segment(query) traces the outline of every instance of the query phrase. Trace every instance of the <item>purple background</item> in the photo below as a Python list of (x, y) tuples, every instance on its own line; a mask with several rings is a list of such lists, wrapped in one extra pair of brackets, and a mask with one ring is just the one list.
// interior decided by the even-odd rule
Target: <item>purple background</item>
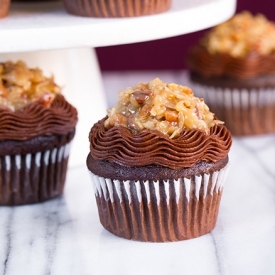
[[(103, 71), (124, 70), (179, 70), (185, 68), (185, 57), (188, 49), (198, 41), (198, 40), (206, 30), (197, 32), (171, 38), (139, 43), (116, 46), (102, 47), (96, 49), (100, 66)], [(237, 0), (237, 12), (244, 10), (250, 10), (253, 14), (258, 13), (262, 13), (270, 20), (275, 21), (275, 0)]]

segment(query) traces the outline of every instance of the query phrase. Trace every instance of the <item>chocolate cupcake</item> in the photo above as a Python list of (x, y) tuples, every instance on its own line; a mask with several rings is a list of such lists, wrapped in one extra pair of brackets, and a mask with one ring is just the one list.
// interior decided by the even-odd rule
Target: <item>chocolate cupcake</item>
[(36, 203), (45, 201), (58, 196), (62, 194), (65, 181), (70, 145), (75, 133), (75, 126), (77, 122), (77, 112), (75, 108), (66, 101), (64, 97), (60, 94), (60, 89), (54, 82), (53, 77), (49, 78), (45, 77), (39, 69), (28, 69), (24, 62), (19, 61), (15, 63), (11, 62), (0, 63), (0, 205), (16, 205)]
[(250, 12), (243, 12), (236, 15), (228, 21), (219, 25), (212, 29), (206, 34), (198, 44), (193, 47), (187, 57), (187, 63), (190, 74), (191, 86), (196, 92), (200, 96), (204, 98), (209, 107), (219, 118), (225, 122), (232, 134), (238, 136), (263, 134), (268, 133), (275, 132), (275, 24), (269, 21), (262, 15), (253, 16)]
[(68, 13), (75, 15), (87, 17), (101, 17), (105, 18), (118, 17), (134, 17), (139, 16), (150, 15), (165, 12), (170, 8), (171, 4), (171, 0), (108, 0), (78, 0), (74, 1), (68, 0), (63, 0), (64, 6)]
[(139, 83), (134, 87), (130, 87), (121, 91), (119, 95), (120, 101), (112, 108), (108, 110), (108, 115), (93, 126), (89, 134), (90, 146), (90, 152), (87, 158), (87, 166), (92, 176), (100, 221), (104, 228), (116, 235), (128, 239), (149, 242), (163, 242), (183, 240), (194, 238), (210, 232), (215, 226), (224, 183), (228, 169), (228, 153), (232, 142), (230, 133), (220, 120), (214, 117), (203, 100), (195, 97), (191, 89), (181, 85), (164, 83), (159, 79), (155, 79), (147, 83)]

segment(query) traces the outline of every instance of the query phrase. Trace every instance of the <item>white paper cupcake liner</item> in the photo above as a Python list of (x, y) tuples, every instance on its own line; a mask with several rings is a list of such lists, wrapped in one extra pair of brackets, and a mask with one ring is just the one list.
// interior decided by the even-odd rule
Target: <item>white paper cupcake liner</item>
[(210, 109), (220, 120), (224, 121), (227, 127), (233, 135), (254, 135), (275, 132), (275, 88), (251, 89), (250, 90), (244, 89), (231, 89), (227, 88), (225, 89), (206, 86), (192, 82), (191, 86), (196, 96), (203, 98)]
[(44, 201), (53, 198), (62, 194), (65, 181), (70, 148), (70, 143), (66, 144), (66, 145), (46, 151), (23, 155), (8, 155), (0, 157), (0, 205), (15, 205), (35, 203)]
[(211, 87), (213, 86), (206, 86), (195, 83), (192, 82), (192, 86), (196, 96), (204, 98), (206, 103), (209, 102), (214, 102), (218, 104), (223, 105), (230, 108), (235, 107), (247, 107), (256, 105), (258, 106), (275, 105), (275, 88), (249, 89), (234, 89), (224, 88), (226, 89)]
[(213, 173), (200, 175), (189, 178), (185, 178), (153, 181), (149, 180), (145, 181), (139, 181), (107, 179), (98, 176), (91, 173), (101, 223), (107, 230), (120, 237), (142, 241), (161, 242), (189, 239), (208, 233), (214, 228), (216, 221), (223, 187), (229, 166), (228, 165), (222, 169)]

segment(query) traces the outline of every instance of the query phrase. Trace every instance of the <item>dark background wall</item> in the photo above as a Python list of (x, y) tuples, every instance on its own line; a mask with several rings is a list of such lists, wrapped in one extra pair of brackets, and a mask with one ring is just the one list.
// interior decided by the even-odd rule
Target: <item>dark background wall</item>
[[(124, 70), (179, 70), (185, 68), (184, 60), (188, 49), (194, 44), (196, 43), (206, 30), (197, 32), (175, 37), (153, 41), (116, 46), (102, 47), (96, 49), (100, 66), (103, 71)], [(237, 12), (248, 10), (254, 14), (257, 13), (262, 13), (270, 20), (275, 21), (275, 0), (237, 0)]]

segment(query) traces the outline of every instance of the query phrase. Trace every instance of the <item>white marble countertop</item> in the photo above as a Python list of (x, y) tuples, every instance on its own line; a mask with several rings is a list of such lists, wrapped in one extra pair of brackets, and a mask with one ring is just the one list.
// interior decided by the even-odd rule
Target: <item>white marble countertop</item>
[[(231, 167), (224, 190), (216, 227), (211, 233), (192, 240), (170, 243), (144, 243), (126, 240), (114, 236), (102, 228), (98, 218), (95, 200), (89, 175), (86, 167), (77, 167), (69, 170), (64, 195), (57, 199), (41, 204), (16, 207), (0, 207), (0, 275), (7, 275), (32, 274), (71, 275), (110, 274), (115, 275), (156, 274), (161, 275), (172, 274), (228, 274), (241, 275), (275, 274), (275, 156), (275, 134), (256, 137), (234, 138), (230, 155)], [(103, 78), (110, 105), (116, 100), (117, 91), (139, 81), (147, 81), (157, 76), (168, 82), (185, 83), (185, 72), (145, 72), (141, 73), (104, 73)]]

